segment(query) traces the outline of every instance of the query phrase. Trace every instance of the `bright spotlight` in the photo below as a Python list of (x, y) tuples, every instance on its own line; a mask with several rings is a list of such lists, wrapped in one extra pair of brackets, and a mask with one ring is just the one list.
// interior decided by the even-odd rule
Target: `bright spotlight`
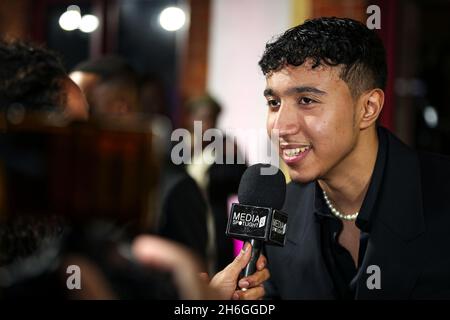
[(81, 17), (80, 12), (79, 12), (75, 10), (71, 10), (65, 12), (61, 15), (59, 20), (59, 24), (62, 29), (66, 31), (72, 31), (76, 29), (80, 26), (81, 21)]
[(183, 10), (179, 8), (175, 7), (171, 7), (164, 9), (161, 13), (159, 17), (159, 21), (162, 27), (163, 28), (168, 31), (175, 31), (181, 29), (184, 25), (186, 21), (186, 16)]
[(432, 106), (426, 106), (423, 113), (424, 119), (429, 128), (436, 128), (438, 124), (439, 120), (439, 118), (437, 110)]
[(87, 14), (89, 15), (84, 15), (81, 20), (80, 27), (79, 27), (82, 32), (89, 33), (93, 32), (98, 28), (99, 24), (99, 20), (95, 15), (91, 15)]

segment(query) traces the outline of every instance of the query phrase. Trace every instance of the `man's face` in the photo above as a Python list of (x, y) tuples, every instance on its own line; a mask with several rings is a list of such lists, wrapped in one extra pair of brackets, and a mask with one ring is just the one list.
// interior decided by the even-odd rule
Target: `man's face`
[(100, 82), (101, 79), (99, 75), (89, 72), (75, 71), (70, 73), (70, 77), (81, 89), (85, 94), (93, 115), (100, 116), (120, 116), (128, 113), (134, 110), (138, 103), (137, 93), (129, 92), (120, 85), (115, 86), (115, 85), (105, 82)]
[(289, 168), (290, 175), (293, 180), (304, 183), (326, 177), (339, 170), (339, 163), (349, 155), (356, 144), (359, 131), (355, 119), (356, 107), (348, 86), (339, 76), (340, 69), (336, 67), (320, 66), (312, 70), (310, 62), (299, 66), (287, 66), (282, 69), (267, 76), (267, 86), (264, 93), (269, 105), (267, 127), (269, 135), (273, 130), (279, 130), (280, 141), (280, 155)]

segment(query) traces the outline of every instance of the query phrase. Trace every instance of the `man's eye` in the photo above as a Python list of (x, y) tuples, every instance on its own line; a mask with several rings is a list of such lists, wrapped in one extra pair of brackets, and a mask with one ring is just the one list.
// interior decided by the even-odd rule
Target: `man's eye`
[(267, 105), (272, 108), (276, 108), (280, 106), (280, 102), (276, 100), (272, 99), (267, 101)]
[(316, 102), (316, 101), (310, 98), (304, 97), (302, 97), (299, 101), (300, 104), (304, 105), (308, 105), (313, 103)]

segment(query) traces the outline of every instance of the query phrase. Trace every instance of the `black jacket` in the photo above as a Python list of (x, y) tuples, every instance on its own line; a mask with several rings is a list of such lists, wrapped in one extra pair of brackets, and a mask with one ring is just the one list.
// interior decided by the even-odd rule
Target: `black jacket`
[(185, 171), (183, 167), (169, 164), (164, 168), (161, 179), (161, 213), (158, 225), (158, 234), (162, 236), (175, 241), (187, 247), (195, 252), (198, 257), (202, 259), (203, 264), (206, 265), (207, 261), (207, 245), (208, 239), (206, 214), (207, 210), (206, 203), (199, 188), (196, 183)]
[[(405, 145), (385, 129), (380, 129), (379, 133), (384, 134), (387, 144), (386, 161), (378, 194), (376, 194), (372, 213), (375, 217), (371, 228), (369, 240), (363, 261), (358, 271), (355, 299), (409, 299), (450, 298), (450, 158), (443, 156), (417, 153)], [(283, 211), (287, 212), (289, 216), (286, 245), (282, 247), (267, 247), (266, 252), (271, 278), (265, 285), (268, 297), (277, 297), (283, 299), (332, 299), (336, 297), (332, 279), (322, 255), (320, 239), (320, 225), (316, 216), (314, 203), (316, 188), (316, 181), (307, 184), (289, 183), (287, 190), (287, 195)], [(368, 289), (367, 282), (372, 273), (366, 271), (369, 265), (379, 266), (381, 273), (381, 289)]]

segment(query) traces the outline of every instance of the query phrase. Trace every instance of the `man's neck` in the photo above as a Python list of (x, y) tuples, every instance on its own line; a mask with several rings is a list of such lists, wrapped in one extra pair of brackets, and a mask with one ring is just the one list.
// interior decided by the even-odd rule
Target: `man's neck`
[(371, 128), (362, 132), (354, 149), (335, 167), (324, 177), (318, 180), (320, 186), (327, 194), (335, 206), (339, 210), (344, 214), (352, 214), (360, 210), (373, 172), (377, 156), (378, 146), (378, 138), (376, 130)]

